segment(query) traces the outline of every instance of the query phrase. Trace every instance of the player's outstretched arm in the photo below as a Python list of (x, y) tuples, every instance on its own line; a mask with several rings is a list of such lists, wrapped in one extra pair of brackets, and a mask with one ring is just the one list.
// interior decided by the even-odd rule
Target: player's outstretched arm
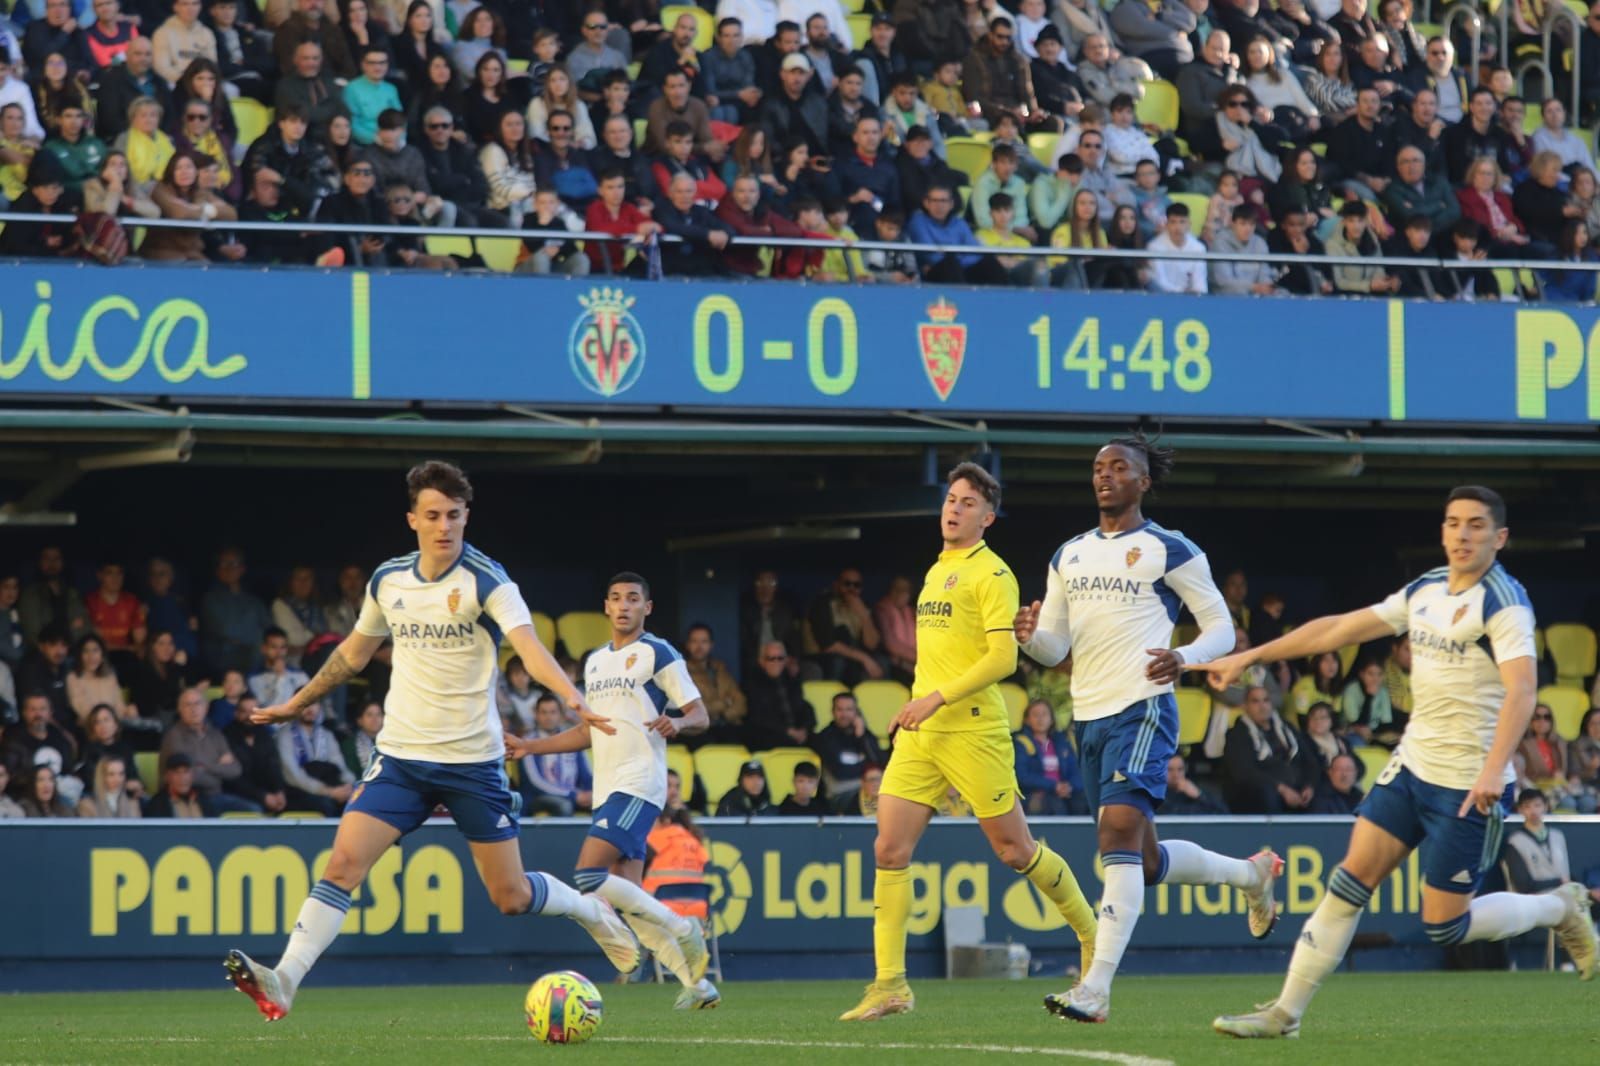
[(1205, 671), (1213, 686), (1220, 689), (1232, 684), (1247, 668), (1258, 663), (1269, 663), (1301, 658), (1395, 634), (1396, 630), (1371, 607), (1342, 614), (1326, 616), (1307, 622), (1281, 637), (1262, 645), (1206, 663), (1187, 665), (1184, 669)]
[(1068, 605), (1064, 586), (1053, 564), (1048, 569), (1045, 601), (1021, 606), (1016, 614), (1013, 627), (1014, 639), (1022, 651), (1044, 666), (1053, 667), (1065, 659), (1071, 648), (1071, 638), (1068, 623)]
[(539, 638), (532, 626), (524, 624), (507, 630), (506, 638), (520, 658), (534, 680), (563, 700), (564, 704), (577, 715), (582, 722), (608, 735), (615, 735), (615, 728), (609, 725), (609, 719), (592, 712), (581, 694)]
[(700, 733), (709, 727), (710, 721), (709, 714), (702, 699), (697, 698), (684, 705), (679, 716), (673, 717), (659, 715), (647, 724), (646, 728), (661, 735), (668, 741), (683, 735)]
[(583, 751), (591, 747), (592, 738), (589, 726), (585, 722), (553, 736), (536, 738), (520, 738), (509, 732), (502, 734), (509, 757), (519, 759), (523, 757)]
[(256, 724), (266, 724), (293, 719), (306, 707), (357, 676), (387, 639), (382, 636), (372, 636), (356, 631), (340, 643), (314, 678), (284, 703), (255, 710), (250, 719)]

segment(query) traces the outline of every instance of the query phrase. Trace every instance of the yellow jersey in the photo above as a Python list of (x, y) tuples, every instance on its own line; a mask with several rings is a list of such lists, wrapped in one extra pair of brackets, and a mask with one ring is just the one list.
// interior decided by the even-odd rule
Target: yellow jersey
[[(1011, 633), (1019, 604), (1019, 587), (1012, 571), (983, 541), (976, 546), (944, 551), (928, 572), (917, 602), (917, 655), (912, 698), (945, 690), (988, 653), (989, 634), (997, 632)], [(944, 706), (922, 725), (922, 729), (937, 732), (1009, 731), (1008, 713), (997, 680), (955, 703)]]

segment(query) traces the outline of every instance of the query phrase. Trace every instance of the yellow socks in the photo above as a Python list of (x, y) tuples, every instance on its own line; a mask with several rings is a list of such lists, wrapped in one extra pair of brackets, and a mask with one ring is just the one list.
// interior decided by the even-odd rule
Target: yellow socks
[(876, 979), (880, 984), (904, 980), (907, 928), (912, 899), (910, 869), (887, 869), (879, 867), (876, 872), (874, 891), (874, 942), (876, 966)]
[(1067, 863), (1040, 840), (1033, 859), (1021, 872), (1046, 896), (1054, 902), (1082, 943), (1093, 944), (1097, 927), (1094, 910), (1083, 894), (1074, 875)]

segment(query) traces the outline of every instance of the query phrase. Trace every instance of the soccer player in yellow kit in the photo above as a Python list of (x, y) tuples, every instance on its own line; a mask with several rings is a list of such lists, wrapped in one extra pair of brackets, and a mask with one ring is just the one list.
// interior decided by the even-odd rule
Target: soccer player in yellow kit
[(905, 977), (906, 928), (913, 898), (909, 866), (915, 846), (951, 785), (970, 804), (999, 859), (1026, 877), (1054, 902), (1079, 938), (1086, 973), (1096, 934), (1095, 915), (1064, 859), (1031, 837), (1019, 798), (1007, 712), (997, 684), (1016, 672), (1018, 651), (1012, 626), (1019, 602), (1018, 584), (1011, 570), (981, 539), (996, 517), (1001, 491), (999, 481), (977, 464), (965, 462), (950, 471), (940, 519), (945, 548), (928, 574), (917, 604), (917, 659), (912, 698), (893, 719), (894, 752), (883, 778), (877, 816), (874, 936), (876, 975), (858, 1006), (840, 1016), (843, 1021), (868, 1021), (913, 1010), (915, 998)]

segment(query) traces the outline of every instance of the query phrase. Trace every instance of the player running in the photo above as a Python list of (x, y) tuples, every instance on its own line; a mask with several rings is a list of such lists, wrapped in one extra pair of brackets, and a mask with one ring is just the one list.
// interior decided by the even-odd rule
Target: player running
[(407, 472), (408, 523), (417, 535), (418, 551), (383, 563), (372, 576), (354, 632), (341, 643), (315, 677), (286, 703), (253, 711), (256, 724), (286, 721), (359, 673), (386, 640), (393, 640), (392, 678), (376, 755), (345, 809), (323, 877), (309, 892), (276, 970), (266, 968), (235, 949), (223, 962), (234, 986), (251, 997), (270, 1022), (286, 1016), (305, 975), (338, 934), (355, 890), (381, 855), (443, 802), (466, 839), (489, 897), (504, 914), (566, 915), (582, 925), (623, 973), (638, 968), (639, 946), (626, 925), (603, 900), (583, 895), (547, 873), (524, 872), (517, 838), (519, 802), (504, 774), (505, 751), (494, 696), (497, 651), (504, 634), (536, 680), (561, 697), (587, 726), (611, 734), (607, 719), (593, 713), (535, 634), (528, 608), (503, 569), (463, 540), (473, 491), (461, 470), (433, 460)]
[[(1228, 858), (1183, 840), (1158, 843), (1154, 817), (1166, 794), (1166, 764), (1177, 749), (1177, 708), (1172, 689), (1184, 663), (1203, 663), (1232, 649), (1235, 631), (1204, 554), (1190, 540), (1143, 517), (1142, 498), (1171, 472), (1173, 453), (1137, 434), (1108, 442), (1094, 459), (1092, 481), (1101, 518), (1098, 526), (1059, 547), (1048, 569), (1046, 598), (1016, 613), (1015, 636), (1029, 656), (1049, 667), (1073, 654), (1072, 688), (1074, 725), (1088, 801), (1098, 818), (1098, 846), (1105, 872), (1093, 964), (1067, 993), (1045, 996), (1047, 1010), (1079, 1022), (1104, 1022), (1109, 1014), (1110, 986), (1140, 914), (1147, 883), (1228, 884), (1245, 892), (1251, 936), (1265, 938), (1278, 920), (1272, 890), (1283, 861), (1268, 848), (1247, 859)], [(1192, 644), (1169, 650), (1180, 604), (1187, 606), (1202, 627)]]
[(1330, 878), (1327, 893), (1306, 923), (1293, 952), (1282, 991), (1275, 1002), (1253, 1013), (1215, 1018), (1216, 1031), (1242, 1038), (1298, 1037), (1301, 1019), (1318, 987), (1340, 964), (1374, 889), (1418, 848), (1423, 876), (1422, 919), (1430, 939), (1441, 945), (1511, 938), (1536, 927), (1553, 927), (1584, 981), (1595, 974), (1596, 942), (1585, 886), (1571, 882), (1540, 896), (1500, 892), (1473, 899), (1484, 874), (1499, 854), (1503, 815), (1516, 780), (1510, 759), (1524, 735), (1536, 705), (1535, 621), (1528, 595), (1495, 559), (1508, 537), (1504, 502), (1496, 492), (1480, 486), (1461, 486), (1449, 493), (1441, 532), (1448, 565), (1427, 572), (1377, 605), (1307, 623), (1280, 639), (1213, 662), (1208, 669), (1215, 684), (1229, 682), (1254, 663), (1300, 658), (1383, 637), (1410, 633), (1414, 706), (1400, 744), (1358, 812), (1347, 855)]
[(917, 605), (917, 658), (911, 699), (893, 719), (894, 751), (883, 778), (877, 815), (874, 939), (876, 975), (858, 1006), (840, 1016), (843, 1021), (869, 1021), (914, 1009), (914, 997), (905, 976), (906, 929), (912, 902), (910, 864), (914, 848), (952, 785), (970, 805), (997, 856), (1052, 900), (1078, 936), (1086, 967), (1094, 949), (1094, 913), (1064, 859), (1031, 837), (1020, 801), (1006, 705), (997, 685), (1017, 670), (1017, 645), (1011, 628), (1019, 600), (1015, 575), (981, 538), (995, 520), (1001, 496), (1000, 482), (976, 464), (967, 461), (951, 470), (940, 518), (944, 549), (928, 572)]
[(636, 573), (622, 572), (609, 581), (603, 609), (612, 626), (611, 642), (591, 653), (585, 667), (585, 697), (615, 728), (611, 731), (594, 731), (586, 721), (553, 737), (523, 740), (507, 734), (504, 742), (515, 757), (594, 750), (594, 807), (591, 827), (579, 855), (572, 881), (582, 892), (596, 894), (623, 915), (641, 940), (683, 984), (674, 1009), (706, 1009), (718, 1006), (721, 994), (704, 976), (709, 958), (699, 923), (670, 909), (641, 887), (647, 837), (665, 804), (667, 792), (666, 742), (678, 736), (702, 731), (709, 725), (709, 715), (677, 649), (643, 629), (653, 608), (648, 582)]

